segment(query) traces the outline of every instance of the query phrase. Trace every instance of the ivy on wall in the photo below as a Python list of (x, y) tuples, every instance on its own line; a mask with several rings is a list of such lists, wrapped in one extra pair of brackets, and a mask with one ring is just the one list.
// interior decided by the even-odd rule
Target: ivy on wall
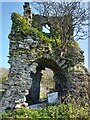
[[(28, 24), (26, 18), (17, 13), (13, 12), (15, 13), (12, 13), (11, 20), (12, 18), (12, 28), (14, 31), (18, 31), (22, 33), (22, 35), (26, 35), (25, 36), (29, 35), (33, 36), (31, 37), (35, 39), (38, 38), (40, 39), (38, 40), (41, 40), (47, 43), (49, 43), (53, 46), (51, 47), (55, 47), (56, 44), (54, 39), (52, 37), (48, 38), (44, 33), (41, 32), (43, 31), (40, 31), (36, 28), (33, 27)], [(56, 40), (58, 45), (60, 45), (61, 44), (61, 40), (57, 39)]]
[(28, 28), (29, 30), (29, 27), (27, 23), (26, 18), (21, 16), (22, 15), (15, 13), (17, 12), (13, 12), (11, 16), (12, 22), (12, 29), (16, 31), (20, 31), (24, 33), (25, 33), (25, 30), (26, 32)]
[[(56, 54), (61, 52), (63, 44), (61, 40), (60, 39), (56, 39), (52, 38), (52, 36), (49, 37), (41, 31), (39, 30), (37, 30), (39, 29), (31, 26), (33, 25), (28, 24), (27, 20), (26, 19), (26, 18), (15, 12), (14, 13), (13, 12), (11, 17), (12, 21), (12, 30), (14, 30), (16, 32), (22, 33), (20, 34), (25, 37), (27, 36), (31, 36), (34, 40), (38, 40), (43, 42), (44, 43), (48, 43), (51, 48), (53, 49), (59, 46), (59, 48), (60, 48), (58, 52), (56, 50)], [(77, 63), (81, 61), (81, 63), (82, 61), (83, 63), (81, 54), (80, 52), (81, 50), (78, 43), (72, 38), (72, 39), (71, 41), (67, 41), (67, 44), (65, 50), (67, 51), (64, 51), (64, 55), (63, 57), (67, 58), (65, 59), (70, 59), (70, 62), (68, 64), (72, 65), (71, 66), (76, 64)], [(74, 64), (73, 64), (74, 62), (72, 61), (78, 61)]]

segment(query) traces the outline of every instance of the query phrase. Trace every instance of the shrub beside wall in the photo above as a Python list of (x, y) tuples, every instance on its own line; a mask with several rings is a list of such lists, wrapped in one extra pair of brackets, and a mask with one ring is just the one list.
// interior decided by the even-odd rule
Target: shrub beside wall
[(86, 104), (85, 106), (81, 107), (75, 104), (67, 104), (67, 105), (63, 103), (58, 105), (53, 106), (49, 106), (38, 109), (31, 109), (23, 107), (15, 110), (13, 111), (7, 111), (4, 113), (2, 115), (3, 118), (7, 118), (7, 120), (9, 120), (11, 118), (34, 118), (32, 119), (41, 118), (63, 118), (65, 120), (70, 120), (70, 118), (76, 118), (84, 120), (85, 119), (87, 120), (89, 118), (88, 113), (88, 105)]

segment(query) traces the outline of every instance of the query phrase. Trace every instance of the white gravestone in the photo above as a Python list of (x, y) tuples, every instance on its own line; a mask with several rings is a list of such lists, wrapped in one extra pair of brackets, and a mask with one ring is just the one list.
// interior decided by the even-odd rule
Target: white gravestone
[(52, 92), (54, 93), (49, 93), (48, 96), (48, 103), (52, 103), (51, 104), (59, 102), (58, 101), (58, 92)]

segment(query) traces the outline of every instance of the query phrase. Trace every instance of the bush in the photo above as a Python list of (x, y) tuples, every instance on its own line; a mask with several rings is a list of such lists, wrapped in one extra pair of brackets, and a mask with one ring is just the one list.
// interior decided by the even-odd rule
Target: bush
[(32, 119), (41, 118), (63, 118), (65, 120), (69, 120), (71, 118), (75, 118), (88, 119), (89, 115), (88, 117), (88, 107), (87, 103), (84, 107), (81, 107), (75, 104), (76, 105), (71, 104), (67, 104), (67, 105), (63, 103), (58, 105), (53, 106), (49, 106), (38, 109), (31, 109), (23, 107), (15, 110), (6, 112), (2, 114), (2, 117), (5, 118), (34, 118)]

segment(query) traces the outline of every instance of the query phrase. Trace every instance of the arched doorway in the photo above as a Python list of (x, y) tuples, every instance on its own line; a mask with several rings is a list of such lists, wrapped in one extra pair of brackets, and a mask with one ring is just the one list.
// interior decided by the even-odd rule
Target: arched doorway
[[(29, 93), (26, 97), (26, 101), (29, 105), (34, 104), (35, 104), (39, 103), (40, 97), (40, 84), (42, 77), (43, 73), (42, 75), (42, 70), (45, 70), (45, 68), (48, 68), (52, 70), (54, 74), (53, 78), (55, 83), (55, 88), (54, 86), (53, 91), (56, 91), (60, 93), (59, 94), (61, 97), (63, 94), (63, 89), (66, 88), (66, 79), (64, 75), (63, 75), (61, 70), (57, 64), (56, 63), (56, 62), (51, 59), (43, 58), (41, 58), (37, 60), (34, 62), (38, 63), (38, 65), (36, 69), (36, 73), (32, 73), (31, 75), (32, 79), (32, 83), (31, 87), (29, 91)], [(52, 91), (48, 91), (51, 92), (52, 92)]]

